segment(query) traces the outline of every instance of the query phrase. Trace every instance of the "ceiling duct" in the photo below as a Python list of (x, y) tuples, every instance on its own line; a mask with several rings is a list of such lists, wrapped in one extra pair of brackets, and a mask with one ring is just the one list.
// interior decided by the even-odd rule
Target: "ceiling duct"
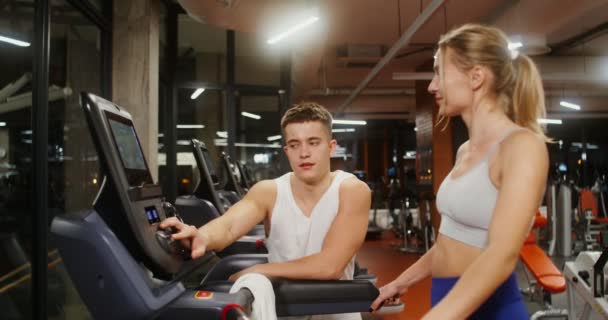
[(346, 44), (338, 46), (336, 51), (337, 59), (337, 66), (340, 67), (354, 68), (361, 67), (370, 68), (377, 64), (386, 53), (388, 49), (386, 46), (379, 44)]

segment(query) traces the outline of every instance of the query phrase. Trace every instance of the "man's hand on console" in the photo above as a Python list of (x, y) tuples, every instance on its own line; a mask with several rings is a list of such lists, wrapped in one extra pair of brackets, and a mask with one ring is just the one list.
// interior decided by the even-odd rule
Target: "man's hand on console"
[(209, 242), (209, 236), (201, 230), (193, 226), (185, 224), (173, 216), (164, 220), (160, 223), (160, 228), (164, 229), (171, 228), (173, 231), (172, 238), (175, 240), (179, 240), (183, 246), (191, 250), (191, 258), (194, 259), (198, 258), (204, 255), (207, 249)]

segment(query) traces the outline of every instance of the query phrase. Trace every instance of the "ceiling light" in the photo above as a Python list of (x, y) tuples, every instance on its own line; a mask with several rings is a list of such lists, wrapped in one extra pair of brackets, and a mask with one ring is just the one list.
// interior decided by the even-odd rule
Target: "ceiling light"
[(0, 122), (0, 127), (4, 127), (8, 124), (6, 122)]
[(197, 88), (193, 93), (190, 98), (193, 100), (197, 99), (199, 95), (203, 93), (205, 90), (205, 88)]
[(176, 143), (178, 145), (182, 145), (187, 146), (191, 145), (191, 141), (187, 140), (177, 140)]
[(247, 112), (243, 112), (245, 111), (241, 112), (241, 114), (242, 116), (258, 120), (261, 119), (261, 116), (259, 115)]
[(339, 124), (358, 125), (365, 125), (367, 124), (366, 121), (362, 120), (343, 120), (333, 119), (332, 124)]
[[(252, 148), (272, 148), (279, 149), (283, 147), (280, 144), (276, 143), (271, 144), (251, 143), (236, 142), (233, 144), (237, 147)], [(215, 139), (214, 142), (215, 142), (215, 146), (226, 146), (228, 145), (226, 140), (222, 139)]]
[(312, 16), (303, 22), (292, 27), (276, 36), (272, 37), (266, 41), (269, 44), (274, 44), (294, 33), (308, 26), (313, 24), (319, 20), (319, 17), (315, 16)]
[(29, 47), (30, 45), (30, 43), (14, 39), (8, 37), (0, 36), (0, 41), (6, 42), (8, 43), (22, 47)]
[(524, 45), (520, 42), (509, 42), (508, 47), (511, 50), (515, 50), (523, 46)]
[(175, 126), (177, 127), (175, 128), (180, 129), (202, 129), (206, 127), (204, 125), (194, 124), (179, 124)]
[(543, 124), (562, 124), (562, 120), (560, 119), (553, 119), (539, 118), (537, 119), (538, 123)]
[(335, 133), (353, 132), (355, 132), (355, 129), (353, 128), (344, 128), (340, 129), (332, 129), (332, 132)]
[(228, 132), (226, 131), (218, 131), (216, 132), (217, 136), (219, 136), (221, 138), (228, 138)]
[(576, 110), (580, 110), (580, 105), (575, 104), (564, 101), (560, 101), (560, 106), (561, 106), (572, 109)]
[(280, 135), (273, 135), (275, 136), (271, 136), (267, 137), (268, 142), (269, 141), (273, 141), (281, 139), (283, 137)]
[(244, 147), (263, 148), (272, 148), (279, 149), (283, 147), (281, 145), (277, 143), (269, 144), (249, 143), (242, 143), (236, 142), (235, 145), (237, 147)]

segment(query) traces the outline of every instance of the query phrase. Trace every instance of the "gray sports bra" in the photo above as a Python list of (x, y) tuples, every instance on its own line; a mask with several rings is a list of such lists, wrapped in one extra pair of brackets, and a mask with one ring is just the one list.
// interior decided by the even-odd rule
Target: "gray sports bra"
[(491, 147), (482, 160), (463, 175), (458, 177), (452, 177), (452, 172), (444, 179), (437, 193), (436, 202), (437, 208), (442, 217), (439, 232), (444, 235), (472, 246), (483, 248), (487, 247), (488, 229), (492, 218), (498, 195), (498, 191), (491, 181), (489, 174), (489, 158), (496, 150), (502, 141), (515, 131), (526, 130), (522, 128), (517, 128), (509, 131)]

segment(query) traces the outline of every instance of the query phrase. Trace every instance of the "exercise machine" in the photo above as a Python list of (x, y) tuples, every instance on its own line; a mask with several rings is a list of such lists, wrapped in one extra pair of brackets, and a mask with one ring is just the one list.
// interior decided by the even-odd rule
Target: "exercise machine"
[[(161, 187), (154, 183), (136, 133), (131, 115), (116, 104), (91, 94), (82, 93), (81, 102), (100, 161), (103, 177), (100, 189), (92, 209), (73, 214), (54, 217), (51, 226), (51, 240), (58, 249), (68, 272), (80, 296), (95, 319), (109, 319), (247, 319), (254, 298), (246, 288), (231, 294), (225, 289), (232, 285), (226, 281), (229, 274), (265, 260), (263, 255), (246, 256), (239, 259), (235, 256), (219, 261), (198, 288), (187, 288), (182, 281), (211, 261), (215, 255), (212, 251), (197, 259), (191, 261), (189, 250), (170, 237), (175, 230), (158, 228), (160, 222), (177, 213), (165, 209)], [(379, 291), (368, 281), (305, 281), (272, 279), (279, 316), (289, 316), (357, 312), (366, 312)], [(224, 281), (221, 287), (216, 281)]]

